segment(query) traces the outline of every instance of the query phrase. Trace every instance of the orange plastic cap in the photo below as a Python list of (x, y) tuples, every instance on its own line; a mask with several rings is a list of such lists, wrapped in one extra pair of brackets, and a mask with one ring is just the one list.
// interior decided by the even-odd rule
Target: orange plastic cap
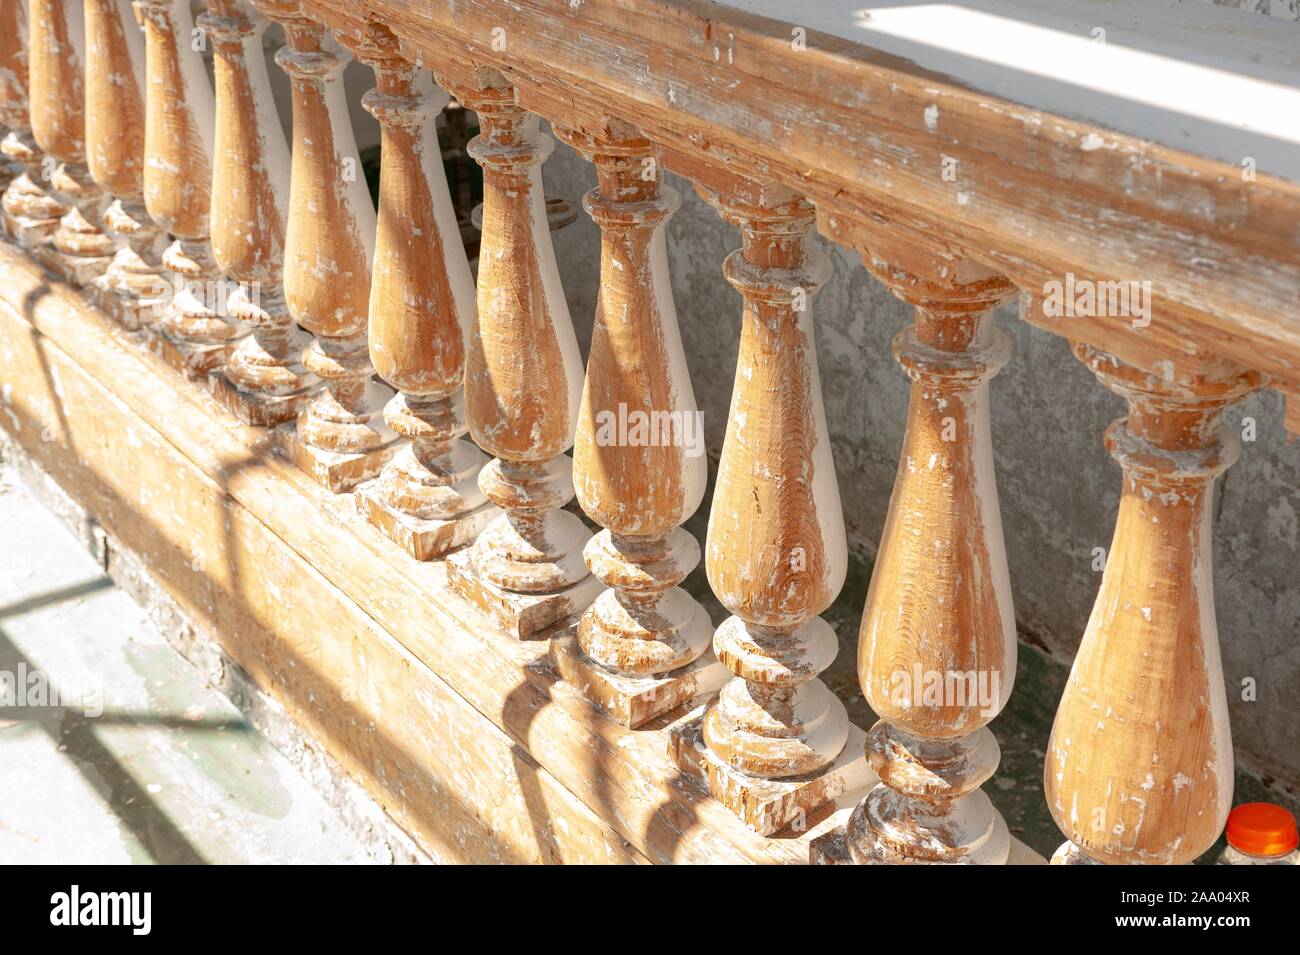
[(1249, 855), (1266, 856), (1283, 855), (1297, 848), (1298, 842), (1296, 819), (1283, 807), (1267, 803), (1257, 802), (1239, 805), (1232, 809), (1229, 815), (1226, 828), (1227, 841), (1234, 848)]

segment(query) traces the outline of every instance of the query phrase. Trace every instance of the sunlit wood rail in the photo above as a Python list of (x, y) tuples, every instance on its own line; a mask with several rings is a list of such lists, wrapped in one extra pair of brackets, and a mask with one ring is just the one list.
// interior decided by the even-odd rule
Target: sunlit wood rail
[[(780, 3), (677, 0), (373, 0), (212, 0), (196, 22), (187, 0), (0, 0), (0, 121), (6, 127), (0, 337), (7, 436), (148, 565), (165, 591), (439, 859), (518, 861), (700, 861), (999, 864), (1032, 861), (984, 792), (1001, 755), (989, 726), (1014, 692), (1016, 629), (993, 464), (989, 382), (1014, 355), (991, 310), (1018, 297), (1023, 319), (1071, 340), (1077, 357), (1130, 406), (1104, 436), (1124, 486), (1106, 572), (1045, 752), (1048, 807), (1067, 839), (1054, 862), (1184, 863), (1217, 839), (1231, 803), (1233, 765), (1210, 572), (1212, 483), (1241, 452), (1223, 412), (1259, 387), (1284, 392), (1290, 430), (1300, 429), (1300, 142), (1267, 117), (1300, 115), (1300, 88), (1242, 68), (1267, 108), (1213, 140), (1215, 115), (1183, 117), (1159, 96), (1128, 112), (1094, 89), (1061, 106), (1068, 66), (1042, 90), (990, 81), (997, 51), (972, 3), (964, 47), (913, 54), (909, 8), (864, 18), (838, 0), (813, 5), (806, 22), (768, 17)], [(844, 586), (848, 556), (839, 493), (818, 374), (813, 304), (831, 263), (807, 241), (813, 231), (858, 253), (865, 268), (916, 313), (892, 348), (912, 389), (897, 477), (859, 631), (860, 686), (880, 722), (859, 728), (820, 678), (839, 645), (823, 614)], [(679, 174), (739, 232), (740, 247), (718, 265), (743, 300), (736, 382), (704, 541), (682, 528), (706, 497), (707, 460), (668, 275), (667, 223), (681, 202), (663, 170)], [(601, 229), (601, 287), (590, 354), (583, 365), (551, 237), (567, 213), (543, 194), (541, 167), (556, 145), (539, 120), (596, 166), (598, 184), (581, 203)], [(475, 272), (440, 158), (435, 119), (453, 96), (479, 118), (469, 149), (485, 183)], [(341, 72), (354, 56), (375, 74), (364, 103), (383, 130), (378, 207), (367, 192)], [(261, 47), (272, 20), (285, 36), (273, 59), (291, 80), (291, 137), (283, 133)], [(700, 562), (729, 617), (715, 622), (681, 585)], [(1300, 25), (1262, 28), (1262, 63), (1300, 38)], [(1192, 83), (1199, 65), (1170, 56), (1152, 83)], [(1231, 14), (1208, 6), (1179, 12), (1194, 22)]]

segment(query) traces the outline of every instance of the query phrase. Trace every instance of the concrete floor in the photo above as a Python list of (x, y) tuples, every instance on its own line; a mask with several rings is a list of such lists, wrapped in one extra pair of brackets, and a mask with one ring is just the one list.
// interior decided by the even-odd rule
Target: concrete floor
[[(167, 644), (137, 605), (118, 589), (73, 536), (32, 498), (9, 471), (0, 470), (0, 526), (6, 528), (0, 552), (0, 692), (7, 675), (29, 687), (28, 705), (0, 707), (0, 863), (364, 863), (372, 861), (315, 790), (255, 732), (229, 700), (205, 684), (198, 671)], [(60, 688), (60, 706), (31, 698), (32, 674), (39, 670)]]

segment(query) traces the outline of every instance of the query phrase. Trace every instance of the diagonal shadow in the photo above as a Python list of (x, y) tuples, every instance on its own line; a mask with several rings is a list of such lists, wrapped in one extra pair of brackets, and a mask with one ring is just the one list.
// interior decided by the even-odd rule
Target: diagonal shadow
[[(95, 720), (70, 707), (26, 707), (0, 707), (0, 717), (33, 722), (47, 733), (87, 782), (99, 795), (155, 862), (166, 864), (201, 864), (206, 861), (147, 792), (95, 734)], [(28, 671), (40, 669), (21, 652), (4, 631), (0, 628), (0, 662), (26, 665)]]
[(112, 588), (114, 584), (111, 578), (106, 575), (77, 583), (69, 586), (14, 602), (0, 607), (0, 619), (28, 613), (53, 604), (75, 599), (93, 593)]

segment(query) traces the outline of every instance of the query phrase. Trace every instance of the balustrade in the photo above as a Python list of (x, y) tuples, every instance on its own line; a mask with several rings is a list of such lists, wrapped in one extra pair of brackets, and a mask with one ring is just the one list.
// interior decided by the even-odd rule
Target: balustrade
[(696, 511), (704, 495), (707, 475), (702, 418), (696, 405), (677, 322), (668, 271), (665, 224), (681, 202), (676, 191), (659, 185), (659, 168), (648, 140), (626, 124), (615, 120), (596, 132), (564, 130), (560, 137), (596, 163), (599, 183), (583, 203), (602, 231), (601, 283), (579, 417), (573, 467), (576, 496), (585, 513), (605, 529), (584, 547), (589, 572), (607, 587), (584, 612), (575, 633), (554, 637), (550, 650), (555, 670), (619, 722), (634, 728), (720, 685), (725, 674), (710, 651), (714, 628), (704, 608), (680, 586), (700, 560), (700, 544), (680, 526)]
[[(903, 162), (884, 185), (839, 140), (792, 110), (778, 123), (754, 87), (743, 86), (745, 123), (700, 107), (698, 78), (654, 97), (658, 75), (629, 80), (611, 67), (550, 69), (536, 37), (479, 37), (477, 13), (418, 12), (381, 0), (364, 11), (328, 0), (212, 0), (197, 22), (185, 0), (0, 0), (0, 108), (4, 233), (131, 330), (176, 370), (209, 386), (226, 415), (271, 430), (249, 453), (277, 446), (316, 483), (302, 482), (315, 510), (384, 546), (356, 515), (398, 544), (383, 556), (412, 580), (435, 581), (438, 613), (519, 639), (548, 637), (546, 650), (509, 643), (510, 662), (545, 692), (560, 678), (574, 692), (564, 711), (613, 720), (584, 725), (612, 747), (648, 745), (698, 785), (673, 786), (672, 801), (713, 799), (762, 836), (836, 817), (809, 846), (813, 862), (1003, 864), (1029, 858), (986, 793), (1002, 755), (989, 725), (1008, 704), (1016, 672), (1016, 622), (993, 464), (989, 382), (1010, 359), (1010, 337), (994, 325), (994, 308), (1090, 256), (1090, 232), (1036, 254), (966, 180), (943, 207)], [(1233, 758), (1215, 617), (1211, 555), (1214, 481), (1240, 454), (1227, 410), (1278, 376), (1288, 394), (1300, 394), (1300, 354), (1279, 358), (1261, 344), (1257, 367), (1242, 341), (1289, 348), (1290, 326), (1265, 326), (1259, 302), (1290, 301), (1250, 285), (1237, 323), (1216, 295), (1193, 293), (1201, 264), (1155, 258), (1168, 323), (1139, 334), (1090, 318), (1070, 327), (1034, 322), (1071, 339), (1076, 357), (1129, 405), (1104, 437), (1122, 472), (1122, 492), (1104, 575), (1048, 740), (1043, 780), (1049, 810), (1067, 839), (1053, 863), (1190, 863), (1216, 841), (1232, 802)], [(868, 272), (915, 312), (892, 346), (910, 386), (902, 448), (858, 632), (857, 677), (877, 722), (864, 733), (823, 679), (840, 646), (826, 613), (845, 583), (849, 554), (819, 375), (812, 303), (832, 272), (813, 231), (859, 254)], [(706, 497), (708, 457), (669, 276), (668, 225), (681, 202), (663, 170), (678, 171), (741, 237), (721, 271), (742, 298), (738, 359), (704, 546), (684, 527)], [(554, 147), (540, 120), (595, 167), (597, 183), (583, 203), (601, 233), (600, 273), (590, 354), (584, 369), (550, 233), (572, 208), (545, 198), (540, 170)], [(452, 97), (477, 114), (480, 130), (464, 151), (482, 167), (481, 237), (466, 235), (467, 185), (450, 192), (436, 124)], [(1205, 175), (1192, 183), (1234, 226), (1197, 240), (1232, 243), (1241, 234), (1292, 235), (1291, 191), (1273, 190), (1269, 213)], [(373, 70), (376, 85), (361, 101), (382, 129), (378, 210), (367, 192), (342, 75), (353, 55)], [(272, 19), (286, 31), (275, 60), (290, 77), (293, 136), (283, 135), (262, 45)], [(683, 584), (703, 556), (710, 588), (730, 615), (717, 626)], [(998, 128), (1047, 177), (1049, 144)], [(921, 156), (948, 117), (935, 107), (908, 148)], [(1161, 215), (1136, 182), (1124, 195), (1152, 220)], [(811, 148), (781, 133), (784, 124), (829, 138)], [(908, 96), (934, 91), (897, 65)], [(1139, 259), (1127, 244), (1096, 269)], [(1280, 258), (1266, 275), (1295, 276)], [(1164, 167), (1173, 193), (1188, 186)], [(571, 501), (601, 529), (592, 535)]]
[(1077, 345), (1075, 355), (1128, 404), (1128, 415), (1109, 426), (1104, 441), (1124, 473), (1114, 535), (1100, 587), (1051, 731), (1044, 770), (1045, 795), (1053, 818), (1069, 840), (1051, 861), (1060, 863), (1185, 864), (1207, 851), (1222, 832), (1232, 801), (1234, 776), (1232, 748), (1214, 605), (1211, 526), (1214, 480), (1240, 456), (1239, 434), (1224, 421), (1224, 411), (1260, 385), (1260, 375), (1226, 362), (1169, 357), (1157, 372), (1143, 369), (1090, 345)]
[(464, 438), (467, 427), (462, 389), (466, 335), (474, 320), (474, 285), (442, 164), (435, 119), (450, 97), (434, 87), (431, 73), (401, 58), (391, 32), (372, 26), (358, 52), (374, 67), (377, 85), (362, 101), (382, 128), (379, 212), (370, 301), (369, 352), (379, 375), (398, 391), (383, 412), (389, 427), (409, 440), (376, 479), (357, 488), (358, 505), (367, 518), (418, 560), (427, 560), (471, 541), (499, 513), (479, 489), (477, 479), (487, 457)]
[(859, 636), (858, 673), (864, 696), (880, 719), (867, 735), (867, 756), (881, 781), (856, 808), (848, 824), (848, 844), (853, 860), (861, 864), (906, 862), (1000, 864), (1007, 862), (1011, 840), (1006, 824), (980, 787), (996, 770), (1001, 751), (987, 724), (1003, 709), (1011, 693), (1016, 663), (1016, 630), (992, 460), (988, 382), (1009, 358), (1009, 338), (992, 324), (990, 309), (1015, 293), (1005, 278), (967, 259), (927, 247), (911, 235), (889, 235), (869, 239), (863, 254), (868, 268), (895, 295), (916, 309), (915, 324), (896, 335), (892, 351), (912, 382), (903, 450), (868, 592)]

